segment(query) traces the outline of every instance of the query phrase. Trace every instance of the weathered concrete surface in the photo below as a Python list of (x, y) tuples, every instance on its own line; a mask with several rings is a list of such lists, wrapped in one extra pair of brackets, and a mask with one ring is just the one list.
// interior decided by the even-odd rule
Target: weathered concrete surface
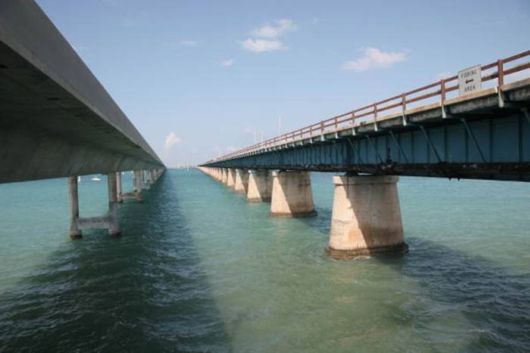
[(243, 193), (245, 194), (247, 193), (248, 185), (248, 181), (249, 175), (248, 170), (242, 169), (236, 169), (235, 172), (235, 179), (234, 190), (239, 193)]
[(234, 189), (235, 185), (235, 169), (228, 168), (227, 171), (227, 175), (226, 186), (232, 189)]
[(229, 184), (228, 183), (228, 169), (226, 168), (221, 168), (222, 172), (221, 170), (222, 177), (221, 175), (221, 182), (225, 185)]
[(111, 171), (150, 169), (164, 167), (162, 162), (76, 53), (43, 12), (32, 0), (0, 0), (0, 159), (2, 163), (0, 170), (0, 182), (6, 182), (97, 173), (107, 173)]
[(107, 175), (108, 187), (108, 201), (109, 205), (108, 216), (108, 231), (109, 235), (114, 236), (120, 235), (121, 231), (119, 227), (118, 218), (118, 193), (117, 184), (116, 173), (110, 173)]
[(272, 177), (270, 171), (266, 170), (250, 170), (249, 176), (247, 198), (249, 202), (265, 202), (271, 200), (272, 188)]
[(122, 186), (123, 188), (122, 181), (122, 172), (116, 172), (116, 183), (117, 191), (116, 189), (117, 196), (117, 200), (119, 203), (123, 202), (122, 193), (123, 195)]
[(316, 215), (314, 208), (311, 185), (310, 173), (305, 171), (280, 171), (273, 173), (273, 182), (271, 202), (271, 216), (298, 217), (306, 217)]
[(397, 187), (398, 176), (335, 176), (334, 180), (335, 188), (330, 237), (327, 252), (334, 257), (350, 257), (360, 255), (368, 255), (381, 252), (406, 250), (406, 245), (404, 244), (403, 231)]
[(68, 178), (69, 193), (70, 205), (70, 223), (69, 234), (72, 239), (82, 239), (82, 233), (78, 225), (79, 213), (79, 208), (78, 185), (78, 181), (76, 176)]

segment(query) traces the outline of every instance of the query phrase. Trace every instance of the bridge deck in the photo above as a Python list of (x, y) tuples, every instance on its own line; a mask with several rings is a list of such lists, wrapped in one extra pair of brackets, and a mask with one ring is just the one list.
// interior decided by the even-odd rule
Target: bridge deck
[(0, 3), (0, 182), (6, 182), (126, 170), (152, 169), (163, 167), (162, 162), (76, 53), (43, 12), (33, 1), (6, 0)]
[(530, 78), (517, 80), (508, 84), (504, 81), (506, 76), (528, 70), (530, 63), (520, 61), (530, 56), (528, 51), (482, 67), (482, 82), (491, 86), (476, 92), (460, 96), (456, 95), (455, 76), (420, 88), (355, 110), (240, 150), (205, 164), (214, 167), (270, 169), (296, 169), (320, 171), (345, 171), (357, 173), (391, 174), (515, 180), (530, 180)]

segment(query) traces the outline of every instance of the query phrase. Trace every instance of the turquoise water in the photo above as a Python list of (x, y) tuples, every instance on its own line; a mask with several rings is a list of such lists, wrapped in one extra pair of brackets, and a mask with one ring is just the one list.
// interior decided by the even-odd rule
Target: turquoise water
[[(362, 258), (350, 261), (333, 260), (324, 254), (329, 231), (332, 199), (331, 174), (313, 174), (313, 189), (318, 216), (311, 219), (277, 219), (268, 217), (268, 204), (251, 204), (202, 173), (170, 170), (146, 195), (144, 203), (128, 202), (119, 207), (123, 237), (114, 240), (101, 231), (86, 232), (83, 241), (68, 240), (68, 204), (65, 179), (0, 185), (0, 352), (128, 352), (135, 351), (166, 352), (530, 352), (530, 185), (523, 183), (402, 178), (399, 187), (405, 234), (411, 252), (400, 258)], [(104, 213), (106, 206), (105, 179), (98, 183), (86, 179), (80, 183), (81, 212), (83, 216)], [(130, 175), (125, 176), (125, 183), (130, 190)]]

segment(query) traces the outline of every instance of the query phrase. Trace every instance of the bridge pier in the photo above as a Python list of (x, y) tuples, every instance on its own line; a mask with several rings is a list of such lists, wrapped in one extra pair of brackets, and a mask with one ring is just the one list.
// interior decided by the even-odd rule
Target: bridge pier
[(107, 175), (108, 199), (108, 212), (105, 216), (97, 217), (81, 218), (79, 215), (79, 206), (78, 185), (77, 176), (73, 176), (68, 178), (70, 205), (70, 221), (69, 234), (71, 239), (82, 239), (82, 231), (86, 229), (107, 229), (109, 235), (116, 236), (121, 233), (119, 228), (117, 211), (118, 203), (117, 185), (116, 178), (116, 173), (112, 172)]
[(109, 235), (116, 236), (122, 233), (119, 228), (118, 219), (118, 201), (117, 186), (116, 173), (112, 172), (107, 175), (108, 187), (108, 201), (109, 205), (108, 216), (108, 223), (107, 227)]
[(248, 182), (249, 174), (248, 170), (244, 169), (235, 169), (235, 177), (234, 190), (239, 193), (243, 193), (246, 194), (248, 189)]
[(223, 185), (227, 185), (228, 179), (228, 173), (226, 168), (221, 168), (221, 182)]
[(212, 173), (214, 179), (218, 181), (221, 181), (222, 177), (221, 170), (220, 168), (213, 168)]
[(116, 172), (116, 178), (117, 198), (117, 202), (121, 203), (123, 202), (122, 187), (122, 173), (123, 172), (120, 171)]
[(133, 198), (137, 200), (135, 201), (141, 202), (143, 201), (142, 194), (141, 195), (142, 190), (143, 180), (142, 182), (143, 175), (142, 171), (135, 170), (134, 172), (133, 170), (133, 192), (122, 195), (127, 197), (125, 198)]
[(272, 188), (272, 180), (271, 173), (267, 170), (251, 170), (249, 174), (247, 198), (249, 202), (265, 202), (271, 200)]
[(279, 171), (273, 173), (273, 183), (271, 201), (271, 216), (296, 217), (307, 217), (316, 215), (314, 208), (311, 185), (310, 173), (306, 171)]
[(408, 246), (404, 243), (403, 230), (397, 187), (398, 176), (334, 176), (335, 189), (330, 236), (327, 253), (333, 257), (340, 258), (349, 258), (361, 255), (370, 255), (383, 252), (405, 252)]
[(78, 184), (77, 176), (73, 176), (68, 178), (69, 195), (70, 203), (70, 221), (69, 234), (71, 239), (82, 239), (82, 233), (78, 226), (79, 212)]
[(232, 189), (234, 189), (235, 185), (235, 170), (231, 168), (227, 168), (227, 177), (226, 186)]

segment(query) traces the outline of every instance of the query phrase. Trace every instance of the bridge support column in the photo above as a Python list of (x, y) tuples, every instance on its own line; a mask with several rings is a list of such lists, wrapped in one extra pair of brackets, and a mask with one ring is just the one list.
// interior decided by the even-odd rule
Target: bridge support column
[(82, 239), (82, 233), (78, 226), (79, 212), (78, 182), (77, 176), (72, 176), (68, 178), (69, 193), (70, 205), (70, 225), (69, 234), (71, 239)]
[(267, 170), (250, 170), (249, 176), (247, 198), (249, 202), (265, 202), (271, 200), (272, 186), (272, 180), (271, 173)]
[(143, 183), (142, 178), (143, 174), (142, 171), (135, 170), (134, 172), (133, 170), (133, 190), (134, 198), (139, 202), (143, 201), (141, 191), (142, 193), (142, 187)]
[(121, 233), (118, 223), (118, 199), (116, 173), (110, 173), (107, 175), (108, 185), (108, 201), (109, 205), (108, 216), (108, 231), (109, 235), (116, 236)]
[(222, 169), (218, 168), (215, 168), (215, 179), (220, 182), (222, 181)]
[(225, 168), (221, 168), (221, 182), (223, 185), (227, 185), (228, 176), (227, 171), (227, 169)]
[(125, 200), (134, 199), (139, 202), (142, 202), (142, 171), (137, 170), (133, 170), (133, 191), (131, 192), (122, 192), (121, 195), (121, 201)]
[(248, 187), (248, 181), (249, 175), (248, 170), (242, 169), (236, 169), (235, 172), (235, 179), (234, 190), (239, 193), (243, 193), (246, 194)]
[(304, 171), (280, 171), (273, 173), (273, 182), (271, 202), (271, 216), (298, 217), (307, 217), (316, 215), (314, 208), (311, 186), (310, 172)]
[(231, 168), (227, 168), (227, 179), (226, 186), (232, 189), (234, 189), (235, 185), (235, 170)]
[(69, 234), (72, 239), (82, 239), (82, 230), (89, 229), (107, 229), (108, 233), (113, 236), (119, 235), (120, 231), (118, 223), (118, 215), (117, 211), (118, 207), (118, 199), (116, 173), (112, 172), (107, 175), (108, 197), (108, 212), (105, 216), (97, 217), (81, 218), (79, 215), (79, 201), (77, 176), (73, 176), (68, 178), (70, 204), (70, 225)]
[(343, 258), (349, 258), (360, 255), (369, 255), (382, 252), (405, 252), (407, 247), (404, 242), (403, 231), (397, 187), (398, 176), (334, 176), (335, 190), (330, 237), (327, 251), (332, 257)]
[(141, 171), (142, 175), (142, 189), (149, 190), (151, 185), (150, 177), (149, 174), (148, 170), (143, 170)]
[(122, 195), (122, 173), (123, 172), (119, 171), (117, 173), (116, 171), (116, 176), (117, 200), (119, 203), (123, 202)]

